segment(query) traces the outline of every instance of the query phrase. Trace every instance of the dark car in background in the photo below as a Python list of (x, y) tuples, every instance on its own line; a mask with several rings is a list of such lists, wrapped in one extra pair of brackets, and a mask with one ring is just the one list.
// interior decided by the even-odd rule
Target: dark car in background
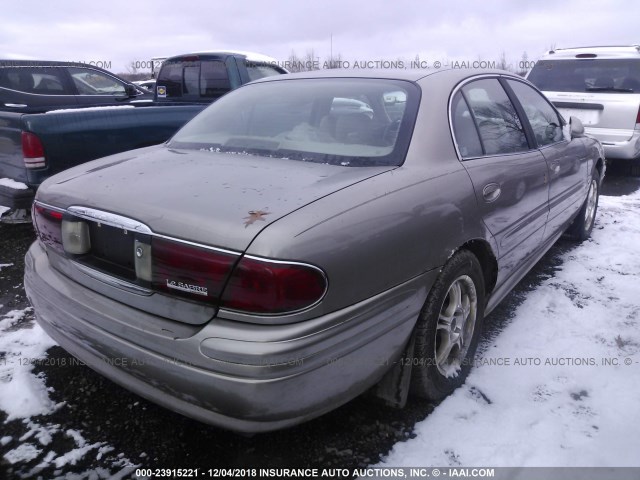
[(148, 91), (138, 87), (106, 70), (96, 66), (80, 63), (27, 60), (0, 60), (0, 111), (33, 112), (44, 112), (57, 107), (66, 108), (107, 105), (119, 105), (142, 101), (151, 101), (153, 97)]
[(428, 74), (390, 71), (361, 73), (332, 70), (267, 78), (245, 85), (209, 106), (165, 144), (95, 160), (49, 178), (38, 190), (33, 212), (38, 238), (26, 255), (25, 288), (39, 323), (62, 347), (119, 384), (166, 407), (205, 422), (246, 433), (278, 429), (316, 417), (370, 389), (393, 405), (403, 405), (409, 393), (439, 401), (463, 383), (470, 369), (485, 315), (491, 311), (567, 229), (578, 241), (588, 237), (593, 227), (605, 161), (598, 141), (584, 136), (579, 119), (571, 118), (568, 126), (550, 102), (527, 81), (503, 71), (444, 70)]
[[(24, 221), (35, 191), (48, 176), (84, 162), (112, 154), (164, 142), (204, 107), (229, 91), (255, 79), (286, 73), (271, 57), (249, 52), (210, 52), (177, 56), (166, 60), (161, 69), (159, 86), (154, 94), (133, 93), (135, 87), (106, 72), (100, 72), (92, 67), (53, 63), (44, 67), (40, 61), (37, 67), (21, 61), (6, 63), (0, 73), (14, 89), (22, 83), (29, 92), (0, 88), (0, 98), (4, 98), (4, 112), (0, 107), (0, 205), (12, 209), (0, 217), (0, 221)], [(67, 88), (75, 94), (59, 94), (62, 88)], [(45, 113), (25, 113), (39, 110)]]
[(244, 52), (230, 50), (226, 51), (199, 52), (180, 55), (168, 58), (163, 61), (156, 80), (155, 89), (157, 102), (192, 102), (210, 103), (230, 91), (244, 84), (264, 77), (289, 73), (284, 68), (280, 67), (275, 59), (258, 53)]

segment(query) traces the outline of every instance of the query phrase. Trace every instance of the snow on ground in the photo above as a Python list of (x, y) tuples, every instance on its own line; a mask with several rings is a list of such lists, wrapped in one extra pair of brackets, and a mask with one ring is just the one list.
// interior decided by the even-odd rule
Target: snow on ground
[[(28, 471), (21, 474), (24, 478), (31, 478), (53, 465), (57, 469), (75, 465), (82, 458), (91, 453), (99, 460), (107, 453), (113, 450), (106, 442), (88, 443), (78, 429), (63, 429), (61, 425), (48, 423), (40, 424), (31, 417), (48, 415), (57, 409), (64, 407), (64, 403), (56, 404), (49, 398), (49, 392), (42, 374), (35, 375), (32, 371), (34, 365), (41, 361), (46, 361), (46, 351), (56, 344), (33, 320), (33, 309), (30, 307), (23, 310), (14, 310), (0, 316), (0, 409), (7, 414), (6, 422), (14, 420), (22, 420), (27, 432), (16, 440), (20, 443), (3, 455), (4, 460), (12, 465), (25, 464), (42, 457), (38, 463)], [(134, 469), (127, 458), (119, 458), (115, 461), (105, 462), (111, 469), (102, 468), (82, 474), (71, 474), (55, 478), (118, 478), (129, 474)], [(51, 447), (54, 436), (68, 437), (75, 445), (66, 452), (47, 451), (47, 447)], [(5, 446), (13, 442), (14, 438), (10, 436), (0, 436), (0, 445)]]
[(597, 223), (591, 239), (566, 253), (558, 272), (533, 291), (517, 309), (511, 323), (482, 349), (464, 386), (442, 402), (425, 420), (415, 426), (416, 438), (396, 445), (380, 466), (640, 466), (640, 407), (640, 254), (640, 191), (625, 197), (601, 197)]
[(5, 186), (10, 188), (19, 190), (23, 190), (28, 188), (26, 184), (7, 178), (0, 178), (0, 186)]
[(6, 212), (10, 210), (10, 208), (2, 205), (0, 205), (0, 217)]
[(9, 420), (51, 413), (56, 406), (49, 398), (43, 377), (31, 374), (34, 362), (45, 357), (47, 349), (55, 345), (42, 329), (31, 320), (27, 320), (28, 316), (32, 309), (10, 311), (0, 319), (0, 352), (4, 352), (4, 357), (0, 365), (0, 409), (7, 413)]

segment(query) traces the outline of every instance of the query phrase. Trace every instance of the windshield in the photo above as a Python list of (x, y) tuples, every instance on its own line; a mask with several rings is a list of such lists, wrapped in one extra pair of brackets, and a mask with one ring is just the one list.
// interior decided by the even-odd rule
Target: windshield
[(575, 60), (539, 60), (526, 78), (543, 91), (636, 93), (640, 93), (640, 59), (577, 59)]
[(206, 150), (214, 152), (229, 152), (351, 166), (400, 165), (404, 160), (419, 100), (419, 88), (411, 82), (373, 79), (303, 79), (262, 82), (248, 85), (230, 93), (209, 107), (180, 130), (169, 143), (171, 148)]

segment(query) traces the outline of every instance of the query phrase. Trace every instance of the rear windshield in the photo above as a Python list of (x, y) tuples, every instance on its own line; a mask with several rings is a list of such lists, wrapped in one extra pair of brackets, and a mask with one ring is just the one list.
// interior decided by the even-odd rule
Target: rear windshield
[(640, 93), (640, 59), (577, 59), (575, 60), (539, 60), (526, 78), (543, 91), (588, 92)]
[(250, 84), (232, 92), (207, 108), (179, 131), (169, 143), (172, 148), (204, 150), (214, 152), (227, 152), (351, 166), (400, 165), (404, 160), (417, 110), (420, 95), (419, 88), (411, 82), (373, 79), (297, 79)]
[(160, 99), (165, 98), (179, 100), (197, 100), (202, 98), (215, 99), (230, 91), (231, 87), (225, 63), (220, 60), (196, 60), (190, 61), (177, 59), (173, 61), (166, 61), (163, 65), (156, 83), (156, 88)]

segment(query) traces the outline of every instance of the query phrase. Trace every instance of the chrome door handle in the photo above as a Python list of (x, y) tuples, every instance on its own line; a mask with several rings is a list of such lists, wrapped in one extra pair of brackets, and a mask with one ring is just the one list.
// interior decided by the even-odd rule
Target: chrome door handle
[(483, 197), (486, 202), (489, 203), (493, 202), (498, 199), (501, 193), (501, 186), (496, 183), (491, 183), (486, 185), (483, 189)]

